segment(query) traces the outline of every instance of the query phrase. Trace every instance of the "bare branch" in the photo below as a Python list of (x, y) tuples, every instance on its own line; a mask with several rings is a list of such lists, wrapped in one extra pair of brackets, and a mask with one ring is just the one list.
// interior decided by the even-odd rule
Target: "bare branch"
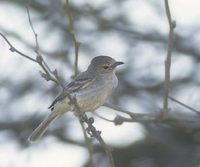
[(106, 118), (102, 116), (95, 112), (92, 112), (92, 114), (98, 117), (103, 120), (107, 121), (108, 122), (113, 122), (113, 120)]
[[(174, 113), (166, 113), (164, 121), (162, 118), (163, 114), (163, 112), (153, 113), (155, 114), (149, 113), (135, 113), (128, 111), (125, 110), (119, 106), (107, 103), (108, 104), (104, 105), (115, 110), (119, 112), (121, 112), (131, 117), (129, 118), (119, 115), (118, 115), (112, 120), (108, 120), (116, 125), (120, 125), (127, 122), (128, 123), (134, 122), (143, 123), (152, 123), (167, 124), (176, 127), (180, 128), (193, 130), (200, 129), (200, 124), (199, 117), (198, 117), (195, 115), (187, 116), (189, 115), (182, 115)], [(186, 107), (185, 104), (184, 106)]]
[(88, 118), (87, 115), (83, 115), (82, 113), (81, 119), (89, 126), (86, 129), (87, 133), (92, 137), (95, 137), (99, 142), (104, 151), (105, 151), (107, 159), (108, 159), (109, 167), (115, 167), (113, 158), (110, 150), (106, 144), (101, 136), (101, 132), (97, 130), (96, 129), (93, 125), (94, 121), (94, 118), (90, 117), (92, 118)]
[(30, 26), (35, 37), (36, 48), (35, 51), (38, 55), (39, 49), (38, 36), (38, 35), (35, 30), (33, 26), (30, 14), (29, 9), (29, 7), (30, 1), (26, 7), (28, 18)]
[(131, 117), (135, 115), (133, 114), (135, 113), (127, 111), (122, 108), (119, 106), (106, 102), (104, 105), (105, 106), (113, 109), (121, 112), (127, 114)]
[(38, 63), (41, 67), (43, 69), (44, 73), (42, 72), (40, 72), (42, 77), (46, 80), (49, 81), (50, 81), (50, 80), (54, 82), (58, 85), (62, 87), (64, 90), (64, 86), (59, 79), (57, 72), (55, 73), (56, 70), (52, 71), (52, 69), (51, 71), (47, 64), (44, 60), (42, 56), (39, 52), (39, 44), (37, 38), (38, 36), (34, 29), (34, 28), (31, 21), (30, 14), (28, 7), (27, 6), (27, 11), (29, 22), (30, 25), (35, 38), (36, 44), (36, 48), (35, 53), (36, 51), (37, 55), (35, 59), (23, 53), (14, 47), (8, 39), (1, 33), (0, 34), (10, 47), (10, 50), (13, 52), (15, 52), (24, 57), (34, 62), (34, 63)]
[(78, 67), (78, 56), (80, 44), (81, 43), (76, 40), (76, 37), (73, 33), (72, 37), (73, 35), (73, 39), (75, 47), (74, 46), (75, 52), (75, 60), (74, 65), (75, 63), (74, 68), (74, 76), (77, 76), (79, 72)]
[(200, 111), (197, 110), (185, 104), (170, 96), (168, 96), (169, 99), (175, 102), (188, 109), (192, 111), (198, 113), (196, 114), (200, 114)]
[(171, 60), (171, 54), (173, 46), (173, 31), (176, 26), (175, 21), (172, 21), (171, 16), (170, 10), (168, 2), (168, 0), (165, 0), (165, 6), (166, 14), (168, 19), (169, 29), (168, 43), (167, 56), (165, 62), (165, 78), (164, 89), (163, 106), (163, 120), (165, 116), (165, 114), (169, 111), (168, 108), (168, 97), (170, 89), (170, 76)]
[[(114, 120), (112, 120), (112, 122), (113, 122), (117, 125), (119, 125), (123, 123), (124, 122), (140, 122), (140, 121), (142, 122), (147, 121), (152, 122), (152, 119), (153, 121), (155, 117), (159, 117), (160, 119), (160, 114), (154, 113), (156, 114), (148, 113), (135, 113), (128, 111), (117, 105), (112, 104), (108, 103), (106, 103), (103, 105), (109, 108), (113, 109), (124, 114), (126, 114), (131, 118), (126, 118), (119, 115), (118, 114)], [(111, 119), (110, 121), (111, 123)]]
[(38, 35), (35, 30), (33, 25), (32, 22), (29, 10), (30, 1), (29, 1), (27, 6), (26, 7), (29, 23), (30, 26), (34, 36), (35, 40), (35, 51), (37, 55), (36, 59), (38, 64), (39, 64), (44, 71), (46, 73), (42, 73), (41, 71), (41, 76), (47, 80), (45, 81), (49, 81), (50, 80), (54, 82), (58, 85), (62, 87), (62, 89), (64, 89), (64, 85), (62, 83), (61, 84), (56, 68), (53, 72), (48, 65), (44, 60), (40, 52), (40, 49), (38, 39)]
[(75, 33), (74, 24), (73, 17), (72, 19), (71, 12), (68, 0), (66, 0), (66, 6), (67, 14), (69, 22), (69, 31), (72, 37), (72, 38), (74, 45), (75, 58), (74, 63), (74, 76), (77, 76), (78, 72), (79, 74), (78, 65), (78, 59), (79, 55), (78, 57), (79, 52), (79, 48), (81, 43), (78, 41), (77, 40)]
[(8, 49), (12, 52), (15, 52), (24, 57), (36, 63), (37, 61), (29, 56), (23, 53), (14, 47), (5, 36), (1, 33), (0, 34), (10, 47), (10, 49)]

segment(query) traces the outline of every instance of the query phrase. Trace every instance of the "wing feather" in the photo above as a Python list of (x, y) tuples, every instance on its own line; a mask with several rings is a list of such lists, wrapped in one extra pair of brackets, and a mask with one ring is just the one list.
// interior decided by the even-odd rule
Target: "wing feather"
[(80, 74), (80, 77), (78, 77), (73, 81), (69, 83), (66, 87), (67, 92), (63, 92), (59, 95), (56, 98), (48, 108), (52, 110), (53, 110), (54, 105), (59, 101), (63, 99), (67, 96), (67, 93), (71, 93), (82, 89), (86, 88), (92, 84), (95, 80), (95, 78), (83, 77)]

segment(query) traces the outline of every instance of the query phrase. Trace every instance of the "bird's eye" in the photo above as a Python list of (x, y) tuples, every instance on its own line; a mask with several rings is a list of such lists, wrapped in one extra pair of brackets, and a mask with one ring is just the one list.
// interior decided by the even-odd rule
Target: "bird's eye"
[(102, 67), (105, 69), (108, 69), (109, 67), (110, 66), (106, 65)]

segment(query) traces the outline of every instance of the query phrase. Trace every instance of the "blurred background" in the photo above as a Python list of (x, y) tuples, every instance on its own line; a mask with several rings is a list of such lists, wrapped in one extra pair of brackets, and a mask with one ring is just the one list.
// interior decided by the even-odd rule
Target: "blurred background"
[[(109, 101), (131, 112), (138, 113), (161, 113), (164, 88), (164, 62), (167, 51), (168, 24), (165, 12), (164, 1), (148, 0), (97, 0), (93, 1), (81, 0), (70, 0), (71, 15), (73, 16), (76, 37), (81, 43), (79, 54), (79, 71), (85, 70), (90, 60), (94, 57), (100, 55), (107, 55), (126, 63), (118, 69), (119, 85)], [(60, 90), (54, 83), (46, 81), (39, 75), (40, 67), (27, 59), (9, 51), (9, 47), (1, 37), (0, 40), (0, 163), (0, 167), (90, 167), (89, 156), (79, 122), (73, 113), (67, 113), (53, 124), (42, 139), (36, 143), (28, 143), (27, 138), (33, 130), (49, 112), (47, 108)], [(113, 123), (103, 120), (91, 113), (88, 114), (95, 118), (95, 127), (102, 132), (102, 137), (112, 150), (116, 167), (200, 167), (200, 115), (187, 109), (172, 101), (169, 101), (170, 113), (172, 117), (183, 118), (186, 122), (171, 121), (158, 123), (126, 123), (117, 126)], [(169, 1), (172, 16), (177, 24), (174, 37), (174, 47), (172, 55), (171, 80), (171, 86), (170, 95), (195, 109), (200, 111), (200, 51), (199, 47), (200, 35), (200, 24), (197, 20), (200, 16), (200, 2), (187, 0)], [(67, 14), (65, 0), (31, 0), (30, 8), (31, 18), (39, 39), (40, 48), (44, 58), (52, 69), (57, 69), (64, 83), (69, 83), (73, 74), (74, 58), (74, 46), (69, 30), (69, 22)], [(16, 48), (34, 58), (35, 40), (28, 22), (28, 18), (25, 7), (28, 1), (22, 0), (0, 0), (0, 30)], [(94, 151), (93, 157), (96, 167), (107, 167), (106, 159), (103, 151), (96, 140), (92, 140)], [(96, 111), (100, 115), (110, 119), (122, 114), (106, 107), (102, 107)]]

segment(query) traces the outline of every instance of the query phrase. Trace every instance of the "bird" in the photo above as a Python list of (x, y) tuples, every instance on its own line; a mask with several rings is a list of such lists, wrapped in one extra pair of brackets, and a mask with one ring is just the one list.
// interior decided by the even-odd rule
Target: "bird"
[(74, 106), (69, 99), (68, 94), (72, 97), (76, 97), (76, 102), (78, 105), (80, 112), (90, 112), (94, 111), (105, 103), (107, 99), (111, 94), (114, 88), (116, 88), (118, 84), (118, 79), (116, 75), (116, 67), (125, 63), (120, 61), (116, 61), (115, 59), (108, 56), (102, 56), (102, 55), (93, 58), (90, 63), (86, 71), (82, 72), (72, 81), (65, 87), (65, 91), (61, 92), (55, 99), (49, 107), (51, 112), (39, 125), (32, 133), (29, 137), (28, 140), (31, 142), (37, 141), (44, 134), (51, 123), (52, 123), (66, 112), (75, 110)]

